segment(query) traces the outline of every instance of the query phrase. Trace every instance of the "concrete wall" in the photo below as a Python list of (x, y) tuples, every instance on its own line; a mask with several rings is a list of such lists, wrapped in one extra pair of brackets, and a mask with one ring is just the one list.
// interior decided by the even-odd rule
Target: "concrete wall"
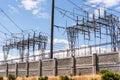
[(7, 76), (8, 71), (6, 70), (8, 69), (7, 66), (9, 64), (4, 64), (0, 65), (0, 75), (5, 76)]
[(73, 66), (72, 58), (66, 58), (62, 59), (58, 59), (57, 62), (57, 69), (58, 75), (63, 75), (68, 74), (68, 75), (72, 74), (72, 66), (73, 68), (72, 64)]
[(20, 76), (26, 76), (27, 74), (27, 63), (29, 62), (24, 63), (26, 62), (22, 63), (18, 63), (17, 66), (17, 75)]
[(115, 72), (120, 72), (119, 66), (120, 58), (120, 54), (116, 52), (112, 52), (114, 53), (98, 54), (92, 54), (89, 56), (75, 57), (59, 59), (51, 59), (43, 60), (32, 62), (15, 63), (13, 64), (4, 64), (0, 65), (0, 75), (7, 76), (8, 74), (12, 74), (16, 76), (27, 76), (25, 75), (30, 76), (34, 75), (37, 76), (46, 76), (44, 75), (48, 76), (61, 75), (76, 75), (80, 73), (83, 74), (95, 74), (101, 70), (107, 69), (108, 70)]
[(106, 69), (111, 71), (118, 72), (119, 72), (119, 63), (118, 65), (119, 61), (119, 54), (117, 53), (111, 53), (113, 54), (107, 53), (109, 54), (99, 54), (98, 57), (98, 66), (99, 64), (98, 68), (99, 66), (99, 71), (102, 70)]
[(50, 59), (48, 60), (43, 60), (42, 63), (42, 75), (50, 76), (54, 75), (55, 62), (55, 60), (54, 59)]
[(91, 56), (77, 57), (76, 58), (76, 74), (80, 74), (78, 73), (85, 74), (89, 74), (93, 73), (92, 68), (93, 68), (92, 59), (92, 54)]
[(29, 76), (33, 76), (34, 75), (39, 76), (40, 74), (40, 61), (35, 61), (37, 62), (30, 62), (29, 65), (28, 69), (29, 67)]
[(16, 64), (10, 64), (12, 65), (8, 65), (8, 74), (11, 74), (16, 75)]

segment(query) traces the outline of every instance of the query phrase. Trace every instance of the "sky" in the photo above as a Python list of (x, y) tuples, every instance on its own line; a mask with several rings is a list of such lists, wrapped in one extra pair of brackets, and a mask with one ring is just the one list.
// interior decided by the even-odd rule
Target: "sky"
[[(10, 36), (12, 32), (13, 33), (16, 35), (17, 35), (16, 33), (22, 33), (21, 29), (25, 32), (30, 32), (34, 31), (41, 32), (46, 35), (48, 36), (50, 42), (50, 38), (51, 12), (51, 1), (53, 0), (0, 0), (0, 7), (15, 23), (18, 27), (11, 22), (1, 11), (0, 14), (0, 23), (1, 24), (5, 26), (8, 29), (5, 29), (0, 25), (0, 31), (1, 31), (7, 34), (7, 35), (6, 35), (2, 33), (0, 33), (0, 52), (2, 55), (2, 45), (6, 44), (5, 43), (5, 40), (10, 38), (9, 34)], [(89, 13), (90, 18), (93, 12), (97, 15), (97, 8), (100, 8), (101, 12), (101, 15), (104, 15), (103, 10), (106, 9), (108, 10), (109, 13), (113, 13), (117, 15), (119, 15), (118, 13), (107, 9), (107, 8), (109, 8), (113, 10), (118, 11), (120, 10), (120, 0), (55, 0), (55, 7), (58, 7), (69, 11), (79, 13), (77, 14), (84, 15), (82, 10), (88, 11)], [(56, 50), (68, 48), (67, 33), (66, 35), (65, 29), (56, 28), (55, 26), (54, 33), (54, 49)], [(65, 16), (68, 13), (64, 11), (62, 12), (64, 13), (60, 13), (58, 8), (55, 8), (55, 25), (61, 26), (64, 27), (74, 25), (76, 24), (76, 21), (69, 18)], [(83, 41), (84, 40), (79, 39), (79, 41), (80, 41), (78, 45), (85, 45), (88, 44)], [(72, 18), (76, 20), (76, 16), (73, 15)], [(48, 45), (47, 50), (49, 50), (49, 43), (48, 41)], [(79, 8), (74, 5), (75, 4), (80, 7)], [(73, 3), (73, 4), (69, 2), (72, 1)], [(73, 14), (68, 14), (71, 16)], [(92, 8), (90, 7), (94, 7), (94, 9)], [(91, 42), (92, 43), (95, 41)], [(82, 36), (81, 38), (83, 38)]]

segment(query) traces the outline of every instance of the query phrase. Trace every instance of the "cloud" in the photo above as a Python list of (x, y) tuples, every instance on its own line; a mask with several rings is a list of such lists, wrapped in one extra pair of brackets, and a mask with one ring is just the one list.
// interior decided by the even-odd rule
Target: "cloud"
[(88, 3), (92, 4), (90, 3), (95, 4), (100, 4), (101, 3), (105, 5), (105, 7), (110, 7), (118, 5), (120, 2), (120, 0), (87, 0), (87, 2), (85, 3), (90, 4)]
[(22, 7), (26, 10), (27, 10), (31, 11), (33, 15), (39, 18), (48, 19), (49, 18), (49, 14), (46, 12), (45, 11), (44, 7), (41, 6), (42, 4), (46, 2), (46, 0), (22, 0), (21, 3), (20, 7)]
[[(92, 54), (97, 53), (97, 54), (104, 54), (105, 53), (111, 52), (111, 49), (110, 48), (102, 48), (102, 47), (92, 47), (91, 49), (89, 47), (87, 47), (88, 45), (81, 45), (80, 47), (78, 47), (79, 49), (77, 49), (75, 50), (75, 56), (87, 56)], [(58, 53), (54, 54), (54, 58), (65, 58), (65, 57), (69, 57), (70, 55), (68, 55), (68, 52), (67, 52), (68, 50), (65, 50), (65, 51), (64, 50), (58, 50)], [(86, 48), (85, 48), (86, 47)], [(61, 51), (61, 52), (60, 51)], [(70, 53), (70, 52), (69, 53)], [(68, 56), (67, 55), (68, 55)]]
[(8, 5), (9, 9), (9, 12), (12, 13), (19, 13), (19, 10), (15, 7), (11, 5)]
[(39, 9), (34, 9), (33, 11), (32, 9), (32, 14), (38, 17), (39, 18), (48, 19), (50, 17), (47, 12), (43, 12)]
[(32, 15), (33, 14), (35, 15), (39, 13), (39, 9), (35, 9), (32, 11)]
[(48, 19), (50, 17), (47, 12), (43, 12), (38, 14), (37, 15), (38, 18)]
[(120, 2), (120, 0), (103, 0), (103, 4), (104, 3), (106, 7), (111, 7), (119, 4)]
[(1, 53), (0, 51), (0, 61), (4, 60), (3, 55), (2, 51)]
[[(98, 9), (100, 9), (100, 15), (103, 16), (104, 14), (104, 13), (105, 8), (111, 8), (109, 7), (117, 6), (120, 2), (120, 0), (88, 0), (84, 3), (88, 5), (91, 5), (91, 7), (97, 7), (97, 9), (93, 10), (95, 11), (88, 16), (92, 17), (93, 13), (94, 13), (97, 18), (98, 16)], [(118, 10), (120, 10), (119, 6), (117, 9)], [(98, 4), (99, 6), (97, 6)], [(100, 6), (100, 5), (101, 5), (102, 6)]]
[(27, 10), (31, 10), (39, 7), (38, 6), (38, 5), (43, 2), (45, 2), (45, 0), (22, 0), (21, 3), (23, 7)]
[(120, 10), (120, 6), (115, 9), (115, 10), (119, 11)]
[(98, 4), (102, 2), (104, 0), (87, 0), (87, 2), (95, 4), (95, 3)]
[(64, 44), (68, 44), (68, 41), (64, 39), (54, 39), (54, 44), (60, 43)]
[[(99, 7), (100, 12), (100, 16), (103, 16), (104, 14), (104, 8), (103, 7)], [(95, 14), (95, 17), (98, 17), (99, 16), (99, 12), (97, 8), (96, 11), (95, 9), (93, 13)], [(92, 18), (93, 16), (93, 14), (88, 15)]]
[[(54, 44), (59, 44), (57, 43), (66, 44), (68, 45), (68, 40), (64, 39), (56, 39), (58, 38), (54, 39)], [(50, 39), (49, 38), (48, 43), (50, 43)]]
[[(14, 55), (8, 54), (8, 56), (7, 60), (18, 58), (19, 57)], [(0, 52), (0, 61), (3, 61), (4, 59), (3, 52)]]

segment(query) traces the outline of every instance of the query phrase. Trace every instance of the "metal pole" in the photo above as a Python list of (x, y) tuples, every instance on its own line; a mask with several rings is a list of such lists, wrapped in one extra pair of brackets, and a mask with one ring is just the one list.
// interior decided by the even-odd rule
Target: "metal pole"
[(52, 60), (53, 56), (53, 45), (54, 33), (54, 0), (52, 0), (52, 6), (51, 19), (51, 37), (50, 50), (50, 57)]

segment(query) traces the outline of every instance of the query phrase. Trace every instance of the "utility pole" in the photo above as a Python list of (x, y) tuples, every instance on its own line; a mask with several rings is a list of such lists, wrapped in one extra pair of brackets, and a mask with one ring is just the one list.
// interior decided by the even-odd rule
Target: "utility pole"
[(52, 60), (53, 56), (53, 46), (54, 34), (54, 0), (52, 0), (52, 4), (51, 17), (51, 36), (50, 49), (50, 57)]

